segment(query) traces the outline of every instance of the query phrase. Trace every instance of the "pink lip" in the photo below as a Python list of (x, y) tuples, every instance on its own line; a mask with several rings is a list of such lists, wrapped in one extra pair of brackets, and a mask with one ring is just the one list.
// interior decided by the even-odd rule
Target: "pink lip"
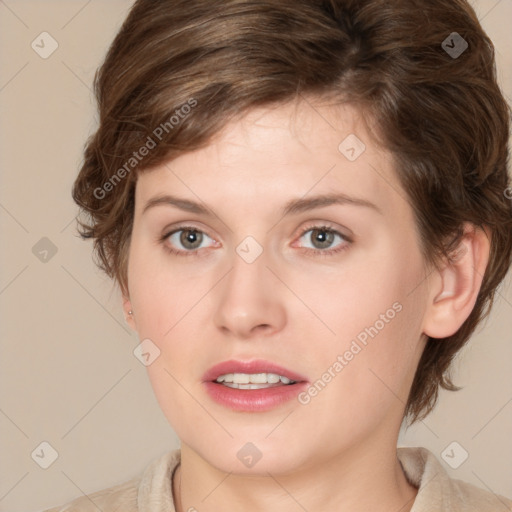
[(209, 369), (203, 376), (203, 382), (214, 381), (221, 375), (232, 373), (246, 373), (250, 374), (263, 373), (274, 373), (286, 377), (295, 382), (307, 382), (307, 379), (303, 376), (271, 362), (263, 360), (241, 361), (229, 360), (218, 364)]
[[(240, 361), (230, 360), (216, 365), (206, 372), (203, 379), (206, 390), (211, 398), (218, 403), (234, 411), (247, 412), (262, 412), (270, 410), (284, 403), (297, 397), (297, 395), (305, 390), (309, 384), (305, 377), (273, 363), (264, 360)], [(217, 377), (230, 373), (274, 373), (286, 377), (295, 382), (294, 384), (282, 385), (260, 389), (237, 389), (228, 387), (214, 381)]]

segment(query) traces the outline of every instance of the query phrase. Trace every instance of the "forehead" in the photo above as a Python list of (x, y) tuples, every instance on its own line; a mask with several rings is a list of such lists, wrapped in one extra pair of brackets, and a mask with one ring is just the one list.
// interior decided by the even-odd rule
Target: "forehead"
[(221, 208), (238, 208), (249, 213), (256, 207), (279, 208), (290, 199), (304, 196), (337, 192), (369, 200), (383, 210), (408, 208), (405, 193), (399, 184), (392, 155), (377, 144), (369, 132), (360, 112), (351, 105), (324, 105), (307, 101), (255, 109), (225, 126), (206, 147), (183, 154), (173, 160), (140, 175), (137, 185), (137, 205), (139, 209), (155, 195), (166, 193), (178, 194), (190, 200)]

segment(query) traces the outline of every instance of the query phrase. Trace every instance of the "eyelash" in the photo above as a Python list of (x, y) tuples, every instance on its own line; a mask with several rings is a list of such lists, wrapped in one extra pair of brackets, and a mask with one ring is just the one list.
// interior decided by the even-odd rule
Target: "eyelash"
[[(316, 230), (332, 234), (337, 235), (346, 242), (339, 247), (334, 249), (321, 249), (301, 248), (307, 254), (311, 254), (317, 257), (328, 257), (342, 252), (348, 249), (353, 241), (350, 237), (342, 234), (331, 226), (325, 225), (314, 225), (314, 224), (304, 228), (298, 238), (302, 238), (308, 232)], [(175, 249), (166, 243), (169, 237), (174, 234), (181, 231), (194, 231), (209, 236), (207, 233), (193, 226), (187, 225), (181, 225), (159, 238), (158, 242), (162, 244), (167, 252), (173, 255), (189, 257), (202, 257), (198, 249), (187, 251), (183, 251)]]

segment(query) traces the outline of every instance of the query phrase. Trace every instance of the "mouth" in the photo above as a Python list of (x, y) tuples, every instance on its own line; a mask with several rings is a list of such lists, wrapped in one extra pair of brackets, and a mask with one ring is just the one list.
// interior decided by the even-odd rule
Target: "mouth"
[(305, 377), (297, 373), (269, 361), (261, 360), (244, 361), (230, 360), (218, 364), (209, 369), (203, 377), (203, 382), (215, 382), (231, 388), (244, 389), (260, 389), (285, 385), (290, 385), (308, 381)]
[(308, 384), (307, 379), (301, 375), (271, 362), (262, 360), (248, 361), (239, 361), (231, 360), (216, 365), (206, 372), (203, 378), (203, 382), (210, 397), (218, 403), (232, 410), (250, 412), (263, 412), (274, 408), (296, 397)]

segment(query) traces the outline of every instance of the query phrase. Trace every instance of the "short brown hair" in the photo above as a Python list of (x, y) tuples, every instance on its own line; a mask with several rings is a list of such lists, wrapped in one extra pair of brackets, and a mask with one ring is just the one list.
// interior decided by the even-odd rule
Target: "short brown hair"
[[(413, 422), (426, 416), (436, 403), (439, 387), (456, 390), (447, 371), (453, 358), (491, 308), (496, 289), (510, 268), (512, 247), (512, 206), (507, 168), (510, 110), (497, 84), (493, 44), (481, 27), (473, 9), (464, 0), (136, 0), (94, 79), (99, 111), (99, 127), (86, 144), (83, 164), (73, 189), (73, 198), (88, 216), (78, 224), (81, 236), (94, 239), (97, 263), (127, 293), (127, 259), (134, 212), (134, 193), (137, 173), (157, 165), (178, 154), (205, 146), (228, 121), (252, 108), (285, 102), (305, 96), (332, 97), (355, 104), (374, 121), (382, 143), (396, 158), (398, 176), (414, 210), (425, 261), (436, 265), (458, 245), (463, 221), (490, 228), (491, 237), (490, 259), (474, 309), (457, 333), (445, 339), (429, 339), (415, 375), (405, 412)], [(159, 139), (143, 159), (130, 160), (144, 146)], [(457, 42), (459, 55), (450, 52)]]

